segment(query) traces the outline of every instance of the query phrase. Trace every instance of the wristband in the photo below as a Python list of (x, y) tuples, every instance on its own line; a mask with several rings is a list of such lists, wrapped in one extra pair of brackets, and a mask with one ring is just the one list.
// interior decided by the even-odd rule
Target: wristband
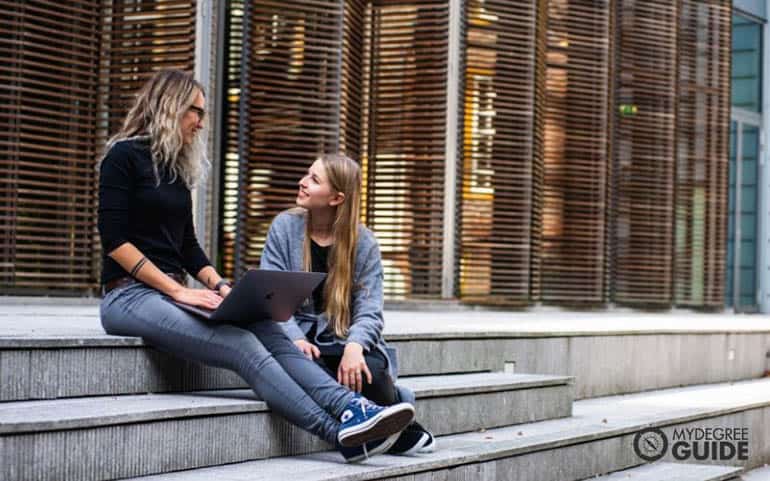
[(215, 284), (214, 288), (212, 290), (219, 292), (222, 287), (225, 286), (232, 287), (231, 283), (225, 279), (223, 278)]

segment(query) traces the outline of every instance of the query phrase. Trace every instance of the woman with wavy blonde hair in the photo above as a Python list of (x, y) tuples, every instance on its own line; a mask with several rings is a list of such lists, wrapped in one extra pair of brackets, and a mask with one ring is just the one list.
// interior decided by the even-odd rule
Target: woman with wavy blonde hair
[[(410, 391), (394, 384), (397, 369), (394, 352), (386, 346), (383, 337), (383, 269), (378, 243), (372, 232), (360, 223), (361, 172), (357, 163), (343, 155), (322, 155), (310, 167), (300, 181), (296, 201), (297, 207), (278, 215), (270, 227), (261, 260), (262, 269), (327, 272), (327, 279), (314, 292), (311, 300), (303, 306), (293, 319), (283, 325), (287, 334), (308, 358), (314, 359), (342, 384), (381, 405), (391, 405), (402, 401), (413, 402), (414, 398)], [(415, 422), (407, 427), (389, 451), (393, 454), (408, 454), (433, 451), (436, 442), (430, 432)]]
[[(108, 334), (142, 337), (149, 345), (186, 359), (232, 370), (238, 373), (273, 410), (298, 426), (337, 446), (348, 462), (365, 458), (370, 444), (381, 451), (391, 447), (399, 433), (413, 418), (414, 408), (407, 403), (383, 408), (339, 384), (320, 367), (299, 352), (278, 324), (268, 319), (257, 319), (247, 326), (212, 324), (183, 310), (167, 299), (214, 310), (230, 292), (230, 286), (217, 272), (198, 244), (193, 226), (191, 188), (198, 180), (206, 164), (200, 153), (198, 135), (203, 126), (205, 102), (201, 86), (186, 72), (167, 70), (159, 72), (148, 81), (139, 93), (120, 132), (110, 140), (108, 150), (100, 165), (98, 224), (103, 250), (102, 282), (105, 294), (100, 307), (101, 323)], [(191, 274), (207, 287), (203, 289), (187, 288), (186, 273)], [(379, 452), (373, 448), (368, 455)]]
[[(172, 174), (172, 180), (178, 175), (189, 188), (193, 188), (202, 177), (209, 165), (205, 157), (202, 138), (197, 133), (201, 129), (204, 118), (203, 102), (194, 102), (199, 95), (203, 99), (203, 87), (190, 75), (178, 70), (167, 70), (159, 73), (140, 90), (133, 105), (129, 111), (119, 132), (107, 142), (107, 151), (118, 142), (132, 138), (143, 139), (149, 143), (156, 183), (160, 182), (159, 171), (165, 169)], [(182, 115), (188, 110), (194, 112), (195, 116)]]

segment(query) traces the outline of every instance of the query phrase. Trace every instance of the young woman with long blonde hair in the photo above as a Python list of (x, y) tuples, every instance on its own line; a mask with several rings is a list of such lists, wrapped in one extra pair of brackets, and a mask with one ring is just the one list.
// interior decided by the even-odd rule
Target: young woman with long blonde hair
[[(383, 337), (383, 272), (379, 246), (373, 233), (360, 223), (361, 172), (357, 163), (343, 155), (323, 155), (313, 163), (299, 182), (296, 207), (278, 215), (270, 227), (261, 260), (262, 269), (327, 272), (327, 278), (295, 316), (283, 326), (299, 350), (322, 366), (342, 384), (382, 405), (392, 405), (401, 402), (415, 402), (410, 390), (394, 385), (397, 368), (394, 352), (386, 346)], [(433, 451), (436, 442), (430, 432), (414, 421), (401, 435), (389, 452), (393, 454), (408, 454)]]
[[(259, 319), (245, 327), (212, 324), (182, 310), (166, 298), (210, 309), (215, 309), (230, 290), (200, 247), (193, 228), (191, 189), (206, 167), (198, 137), (203, 125), (205, 102), (202, 86), (187, 72), (165, 70), (154, 75), (140, 91), (119, 133), (108, 142), (108, 150), (100, 165), (98, 224), (104, 254), (102, 277), (105, 294), (100, 307), (102, 325), (109, 334), (142, 337), (149, 345), (186, 359), (233, 370), (276, 412), (298, 426), (336, 445), (347, 461), (355, 461), (388, 449), (400, 431), (412, 420), (414, 411), (408, 403), (382, 408), (338, 383), (316, 364), (299, 353), (278, 324), (270, 320)], [(186, 271), (205, 285), (205, 290), (186, 287)]]

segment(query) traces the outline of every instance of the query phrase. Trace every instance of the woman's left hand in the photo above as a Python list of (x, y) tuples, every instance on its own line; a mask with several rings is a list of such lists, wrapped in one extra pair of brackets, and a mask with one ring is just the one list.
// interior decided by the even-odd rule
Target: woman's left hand
[(338, 382), (353, 391), (361, 393), (363, 387), (362, 372), (365, 373), (368, 384), (372, 384), (372, 375), (366, 363), (363, 353), (363, 348), (359, 343), (351, 342), (346, 344), (343, 355), (339, 364), (337, 375)]

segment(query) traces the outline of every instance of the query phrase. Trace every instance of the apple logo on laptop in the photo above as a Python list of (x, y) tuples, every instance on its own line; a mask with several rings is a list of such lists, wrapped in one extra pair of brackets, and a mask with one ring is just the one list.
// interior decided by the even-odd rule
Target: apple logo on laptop
[(275, 293), (272, 291), (265, 295), (265, 299), (268, 300), (272, 300), (272, 297), (273, 299)]

